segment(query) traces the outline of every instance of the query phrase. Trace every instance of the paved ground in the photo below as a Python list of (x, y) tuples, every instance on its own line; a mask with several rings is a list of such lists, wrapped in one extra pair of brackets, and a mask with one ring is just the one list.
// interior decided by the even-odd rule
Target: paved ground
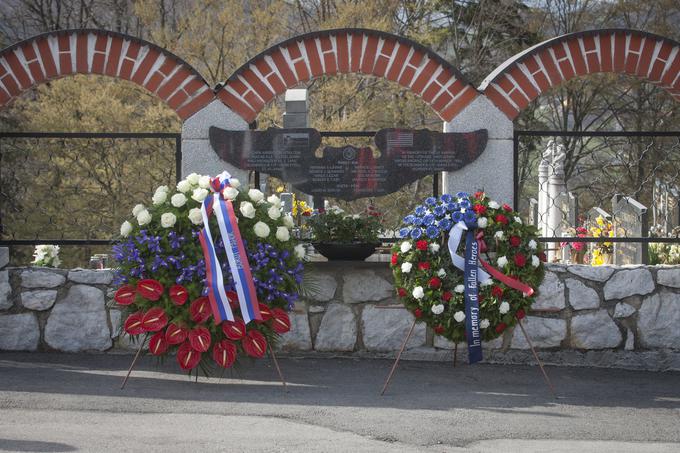
[(279, 360), (289, 383), (289, 393), (284, 392), (269, 361), (264, 360), (242, 368), (238, 375), (194, 382), (177, 371), (173, 361), (157, 369), (151, 359), (145, 359), (124, 390), (118, 388), (132, 357), (119, 355), (16, 354), (0, 353), (0, 451), (45, 451), (246, 452), (422, 452), (634, 452), (680, 452), (680, 373), (655, 373), (574, 368), (547, 368), (560, 397), (553, 400), (536, 367), (482, 365), (453, 367), (448, 363), (403, 362), (385, 397), (377, 395), (392, 362), (382, 360), (291, 358)]

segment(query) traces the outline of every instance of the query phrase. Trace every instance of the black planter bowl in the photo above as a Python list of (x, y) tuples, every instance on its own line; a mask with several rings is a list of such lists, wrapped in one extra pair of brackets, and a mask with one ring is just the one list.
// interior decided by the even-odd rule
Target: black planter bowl
[(313, 242), (312, 244), (316, 250), (330, 261), (342, 260), (353, 261), (363, 261), (374, 253), (379, 244), (361, 243), (344, 244), (342, 243), (331, 243)]

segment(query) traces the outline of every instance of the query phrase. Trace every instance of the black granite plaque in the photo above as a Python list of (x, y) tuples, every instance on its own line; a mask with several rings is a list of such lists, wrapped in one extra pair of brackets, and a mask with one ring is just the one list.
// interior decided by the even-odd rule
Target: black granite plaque
[(369, 147), (358, 148), (351, 146), (323, 148), (323, 157), (319, 158), (314, 155), (321, 143), (320, 133), (314, 129), (268, 129), (264, 131), (228, 131), (211, 126), (209, 133), (212, 147), (222, 159), (239, 168), (267, 173), (290, 183), (297, 189), (307, 194), (351, 200), (359, 198), (389, 194), (418, 179), (437, 172), (458, 170), (476, 159), (484, 151), (487, 141), (487, 129), (466, 133), (440, 133), (427, 130), (383, 129), (376, 133), (374, 140), (379, 156)]

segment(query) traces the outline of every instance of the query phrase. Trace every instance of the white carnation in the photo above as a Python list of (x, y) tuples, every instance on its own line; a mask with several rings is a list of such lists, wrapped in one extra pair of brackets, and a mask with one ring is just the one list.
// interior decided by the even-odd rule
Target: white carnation
[(192, 187), (190, 182), (186, 179), (179, 182), (176, 187), (179, 192), (185, 193), (190, 191)]
[(290, 239), (290, 235), (289, 230), (285, 227), (278, 226), (276, 232), (276, 238), (280, 241), (285, 242), (289, 240)]
[(446, 275), (446, 271), (442, 268), (440, 268), (437, 273), (437, 276), (441, 278), (444, 278)]
[(251, 200), (256, 203), (260, 202), (264, 199), (264, 195), (260, 190), (256, 189), (251, 189), (248, 191), (248, 195)]
[(484, 287), (493, 285), (493, 279), (489, 278), (485, 280), (480, 282), (480, 286)]
[(176, 217), (173, 213), (168, 212), (161, 215), (161, 226), (165, 228), (169, 228), (173, 226), (176, 222), (177, 218)]
[(126, 237), (130, 234), (133, 228), (131, 223), (129, 221), (125, 221), (121, 224), (120, 231), (121, 236)]
[(402, 253), (406, 253), (410, 250), (412, 246), (410, 241), (405, 241), (401, 243), (400, 249)]
[(502, 240), (504, 237), (504, 232), (502, 231), (497, 231), (494, 235), (494, 237), (498, 240)]
[(281, 201), (279, 197), (273, 194), (267, 198), (267, 202), (275, 206), (280, 207), (281, 203)]
[(195, 173), (191, 173), (191, 174), (187, 176), (186, 180), (192, 185), (197, 185), (199, 181), (199, 175)]
[(187, 199), (185, 195), (181, 193), (177, 193), (171, 197), (171, 205), (177, 208), (181, 207), (185, 205), (187, 201)]
[(229, 184), (233, 187), (238, 189), (241, 185), (240, 181), (238, 179), (234, 178), (230, 178), (229, 180)]
[(497, 263), (500, 268), (504, 268), (508, 263), (507, 257), (506, 256), (502, 256), (497, 259)]
[(540, 264), (540, 260), (536, 255), (532, 255), (532, 261), (531, 265), (535, 268), (539, 266)]
[(440, 245), (437, 243), (431, 243), (430, 245), (429, 243), (429, 248), (432, 253), (436, 253), (439, 252), (440, 248)]
[(443, 313), (444, 309), (444, 305), (442, 304), (436, 304), (438, 305), (433, 305), (431, 308), (432, 313), (436, 315)]
[(132, 215), (136, 217), (137, 217), (139, 213), (145, 209), (144, 205), (140, 204), (138, 204), (133, 208), (132, 213)]
[(138, 224), (141, 226), (148, 224), (151, 222), (152, 218), (151, 214), (145, 209), (142, 210), (142, 211), (138, 213), (137, 218)]
[(189, 212), (188, 217), (192, 223), (192, 224), (197, 225), (199, 225), (203, 223), (202, 212), (201, 214), (201, 209), (197, 208), (192, 208)]
[(297, 258), (301, 260), (305, 258), (306, 254), (306, 249), (304, 245), (300, 244), (299, 244), (295, 246), (294, 251)]
[(196, 201), (200, 203), (207, 197), (209, 193), (207, 189), (201, 188), (197, 188), (193, 190), (191, 198)]
[(281, 217), (281, 210), (275, 204), (268, 209), (267, 213), (269, 217), (273, 220), (276, 220)]
[(454, 318), (457, 322), (461, 322), (464, 321), (466, 316), (464, 312), (463, 311), (459, 311), (454, 314)]
[(498, 202), (491, 200), (488, 204), (489, 208), (494, 209), (499, 209), (500, 207), (499, 203), (496, 203)]
[(514, 221), (520, 224), (522, 224), (522, 221), (520, 217), (516, 216), (514, 217)]
[(259, 221), (254, 225), (253, 229), (256, 235), (257, 236), (261, 238), (265, 238), (269, 235), (270, 231), (269, 227), (266, 223)]
[(464, 293), (465, 289), (464, 285), (460, 284), (454, 288), (454, 291), (457, 293)]
[(413, 297), (417, 299), (422, 299), (424, 296), (424, 291), (422, 287), (420, 286), (418, 286), (414, 288), (412, 292)]
[(244, 217), (249, 218), (251, 219), (255, 217), (256, 211), (252, 203), (248, 202), (241, 202), (240, 207), (240, 211)]
[(503, 301), (500, 305), (499, 307), (499, 311), (501, 314), (505, 314), (509, 312), (510, 308), (510, 306), (508, 302), (507, 301)]
[(200, 176), (198, 182), (199, 187), (204, 189), (208, 189), (210, 187), (211, 179), (209, 176)]
[(487, 319), (483, 319), (482, 321), (481, 319), (479, 326), (481, 329), (485, 329), (489, 327), (490, 323), (491, 322)]
[(238, 190), (232, 187), (228, 186), (221, 192), (226, 199), (233, 200), (238, 196), (239, 192)]
[(482, 228), (486, 228), (488, 224), (488, 219), (485, 217), (480, 217), (477, 221), (478, 227), (484, 229)]
[(410, 273), (410, 272), (412, 269), (412, 263), (408, 262), (403, 262), (401, 268), (402, 273)]
[(535, 250), (537, 249), (537, 242), (533, 239), (529, 241), (528, 245), (530, 249)]

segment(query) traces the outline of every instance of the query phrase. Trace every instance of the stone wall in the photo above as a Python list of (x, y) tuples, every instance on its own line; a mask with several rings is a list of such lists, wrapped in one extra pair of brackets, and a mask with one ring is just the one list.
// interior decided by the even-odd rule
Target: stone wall
[[(603, 366), (659, 370), (680, 369), (680, 267), (602, 267), (550, 265), (533, 311), (525, 319), (525, 327), (541, 358), (548, 363), (574, 365)], [(119, 335), (121, 312), (112, 305), (111, 271), (59, 270), (40, 268), (1, 268), (7, 264), (6, 254), (0, 250), (0, 350), (112, 351), (130, 348), (126, 335)], [(284, 336), (281, 347), (293, 354), (317, 352), (361, 356), (393, 356), (412, 325), (413, 317), (399, 303), (394, 295), (389, 267), (384, 263), (329, 263), (313, 263), (306, 276), (308, 294), (291, 315), (293, 330)], [(491, 362), (524, 363), (533, 361), (527, 342), (519, 329), (507, 331), (503, 337), (485, 344), (485, 359)], [(405, 358), (427, 360), (452, 360), (453, 344), (433, 335), (430, 329), (418, 323), (407, 347)], [(458, 360), (466, 361), (466, 347), (461, 343), (458, 348)]]

